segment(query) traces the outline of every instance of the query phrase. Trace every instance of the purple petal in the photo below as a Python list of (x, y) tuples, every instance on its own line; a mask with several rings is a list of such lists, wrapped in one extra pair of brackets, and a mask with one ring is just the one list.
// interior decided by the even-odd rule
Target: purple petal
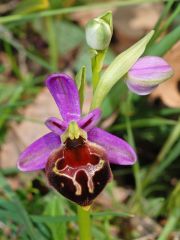
[(137, 158), (135, 151), (133, 149), (128, 143), (121, 139), (99, 128), (94, 128), (88, 132), (88, 138), (89, 140), (98, 144), (102, 146), (106, 151), (107, 157), (111, 164), (112, 163), (122, 165), (130, 165), (134, 164)]
[(136, 84), (131, 83), (131, 81), (127, 80), (126, 79), (126, 83), (130, 91), (131, 91), (139, 95), (147, 95), (151, 93), (157, 86), (157, 85), (150, 87), (152, 86), (143, 86)]
[(78, 122), (79, 127), (85, 130), (86, 131), (88, 131), (96, 126), (101, 117), (101, 110), (99, 109), (95, 109), (88, 114), (88, 115), (83, 118), (81, 118)]
[(162, 58), (155, 56), (147, 56), (139, 59), (138, 60), (129, 71), (128, 73), (126, 82), (128, 87), (131, 91), (136, 93), (140, 95), (146, 95), (153, 91), (159, 84), (165, 81), (170, 78), (173, 74), (173, 71), (170, 65)]
[(46, 81), (46, 84), (54, 99), (59, 109), (61, 115), (64, 121), (68, 122), (72, 120), (78, 120), (80, 117), (80, 106), (79, 99), (78, 90), (72, 78), (65, 74), (56, 73), (58, 74), (54, 74), (50, 75)]
[(150, 80), (154, 80), (165, 79), (169, 78), (172, 74), (173, 71), (170, 65), (162, 58), (155, 56), (146, 56), (137, 60), (137, 61), (130, 70), (128, 74), (129, 77), (134, 79), (135, 80), (139, 80), (139, 79), (147, 81)]
[(50, 117), (52, 118), (48, 118), (45, 123), (48, 128), (53, 132), (59, 135), (60, 135), (66, 130), (67, 126), (67, 124), (63, 121), (54, 117)]
[(51, 132), (52, 133), (49, 133), (40, 138), (33, 143), (22, 152), (18, 160), (17, 165), (18, 169), (22, 171), (34, 171), (42, 169), (44, 169), (49, 156), (52, 151), (60, 146), (61, 143), (60, 138), (59, 136)]

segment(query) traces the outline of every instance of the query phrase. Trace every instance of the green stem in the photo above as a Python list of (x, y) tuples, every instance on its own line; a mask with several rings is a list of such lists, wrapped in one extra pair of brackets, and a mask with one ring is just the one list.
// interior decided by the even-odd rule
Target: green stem
[[(148, 118), (132, 120), (131, 123), (131, 127), (133, 128), (137, 128), (152, 127), (156, 127), (164, 125), (175, 126), (177, 122), (178, 121), (169, 119), (156, 117), (154, 118)], [(117, 124), (109, 128), (108, 130), (111, 132), (119, 131), (127, 128), (126, 124), (124, 123), (120, 123), (122, 124)]]
[(180, 26), (178, 26), (174, 29), (163, 38), (157, 43), (154, 44), (148, 48), (147, 49), (144, 54), (145, 55), (158, 56), (162, 56), (172, 48), (175, 43), (179, 41), (180, 37)]
[[(136, 162), (133, 166), (133, 172), (135, 180), (136, 189), (136, 193), (135, 195), (138, 201), (140, 202), (140, 201), (142, 194), (142, 190), (140, 174), (140, 167), (138, 162)], [(130, 116), (126, 116), (125, 118), (126, 120), (126, 124), (128, 137), (128, 141), (131, 145), (132, 146), (135, 148), (135, 145), (134, 138), (131, 125), (129, 117)]]
[[(8, 104), (13, 104), (19, 99), (20, 99), (21, 96), (24, 90), (23, 86), (21, 85), (19, 85), (15, 90)], [(5, 109), (1, 112), (0, 125), (0, 130), (6, 122), (7, 119), (9, 114), (11, 111), (11, 109), (7, 108)]]
[(158, 33), (161, 26), (162, 22), (169, 12), (174, 2), (174, 0), (169, 0), (164, 8), (162, 13), (154, 28), (155, 32), (155, 33), (148, 44), (147, 48), (149, 48), (152, 44), (153, 46), (153, 44), (157, 38), (157, 33)]
[(157, 157), (156, 162), (161, 162), (165, 157), (169, 151), (172, 147), (175, 142), (179, 137), (180, 133), (180, 119), (177, 124), (173, 129), (165, 143), (159, 153)]
[(6, 27), (2, 26), (1, 27), (0, 31), (1, 29), (0, 39), (1, 39), (5, 42), (6, 42), (15, 48), (15, 49), (23, 54), (31, 60), (34, 61), (45, 68), (51, 71), (52, 71), (52, 66), (51, 68), (50, 64), (40, 57), (31, 52), (23, 47), (18, 40), (11, 36), (13, 35), (8, 31)]
[(77, 207), (78, 211), (78, 218), (79, 226), (80, 236), (80, 240), (89, 240), (93, 239), (91, 237), (91, 224), (90, 217), (90, 213), (89, 209), (88, 211), (83, 209), (83, 208), (79, 206)]
[(154, 28), (155, 31), (159, 30), (160, 27), (163, 19), (166, 17), (170, 10), (174, 2), (174, 0), (169, 0), (165, 6), (161, 15)]
[(100, 77), (100, 73), (102, 69), (104, 60), (107, 50), (100, 51), (92, 50), (92, 54), (93, 54), (91, 61), (92, 67), (92, 78), (93, 90), (94, 92), (99, 82)]
[[(133, 166), (133, 173), (135, 180), (136, 191), (133, 198), (131, 200), (131, 204), (133, 204), (133, 211), (140, 211), (141, 213), (142, 207), (141, 203), (142, 193), (142, 187), (140, 170), (140, 166), (138, 162), (138, 160)], [(129, 144), (135, 148), (135, 143), (132, 129), (131, 122), (129, 117), (130, 111), (131, 113), (132, 103), (132, 93), (129, 92), (127, 97), (126, 104), (125, 120)]]
[(48, 17), (47, 20), (47, 24), (49, 39), (49, 48), (50, 54), (51, 64), (53, 71), (57, 71), (58, 67), (58, 51), (57, 46), (56, 31), (53, 19), (52, 17)]
[(179, 5), (172, 14), (167, 20), (164, 24), (161, 29), (160, 29), (155, 33), (153, 37), (155, 41), (166, 29), (167, 29), (178, 15), (180, 12), (180, 5)]
[(166, 224), (159, 237), (158, 240), (163, 240), (168, 239), (169, 235), (174, 229), (179, 219), (178, 214), (177, 215), (174, 211), (170, 216)]
[(97, 68), (98, 67), (94, 67), (92, 70), (92, 80), (93, 90), (94, 92), (96, 88), (99, 81), (99, 76), (100, 74)]
[(146, 186), (151, 183), (156, 182), (156, 179), (161, 175), (162, 175), (164, 170), (171, 164), (179, 157), (180, 141), (178, 141), (172, 149), (166, 158), (158, 164), (155, 163), (149, 170), (146, 176), (146, 177), (143, 182), (143, 187), (144, 189), (148, 187)]
[[(177, 124), (173, 129), (158, 155), (156, 160), (152, 166), (149, 169), (143, 182), (143, 188), (146, 188), (149, 183), (156, 180), (157, 177), (162, 173), (165, 168), (170, 165), (171, 162), (179, 156), (180, 141), (178, 141), (180, 132), (180, 119)], [(177, 142), (175, 146), (173, 146), (176, 141)]]
[[(126, 6), (134, 4), (145, 3), (148, 1), (146, 0), (125, 0), (127, 1), (121, 0), (123, 1), (116, 1), (104, 3), (100, 3), (82, 6), (78, 6), (66, 8), (57, 9), (53, 9), (39, 12), (26, 15), (17, 14), (8, 16), (0, 17), (0, 23), (3, 24), (1, 23), (13, 22), (13, 25), (15, 21), (29, 21), (44, 17), (55, 16), (55, 15), (66, 14), (79, 11), (88, 11), (94, 9), (100, 8), (100, 9), (104, 8), (106, 9), (111, 7), (120, 6)], [(159, 2), (162, 0), (150, 0), (147, 2)]]
[(22, 79), (22, 78), (19, 68), (17, 64), (17, 62), (14, 56), (11, 45), (7, 42), (5, 40), (4, 42), (5, 52), (6, 52), (8, 57), (9, 57), (12, 69), (12, 70), (16, 76), (17, 78)]

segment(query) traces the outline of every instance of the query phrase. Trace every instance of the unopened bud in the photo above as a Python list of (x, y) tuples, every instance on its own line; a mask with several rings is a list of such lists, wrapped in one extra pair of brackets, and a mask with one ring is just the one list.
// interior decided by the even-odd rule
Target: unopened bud
[(138, 60), (137, 61), (129, 71), (127, 76), (126, 83), (130, 91), (131, 91), (139, 95), (146, 95), (152, 92), (158, 85), (167, 80), (173, 75), (173, 70), (171, 66), (162, 58), (155, 56), (145, 56), (147, 57), (143, 57)]
[[(112, 17), (111, 13), (107, 13), (107, 14), (99, 18), (96, 18), (89, 21), (86, 27), (86, 39), (87, 43), (92, 49), (99, 50), (105, 50), (109, 45), (111, 40), (112, 34)], [(108, 18), (111, 20), (109, 22), (105, 20)]]

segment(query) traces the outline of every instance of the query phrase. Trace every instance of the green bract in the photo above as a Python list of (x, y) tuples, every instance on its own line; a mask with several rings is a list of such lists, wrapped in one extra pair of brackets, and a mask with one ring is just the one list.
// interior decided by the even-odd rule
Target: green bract
[(143, 53), (147, 45), (154, 33), (154, 30), (150, 31), (145, 37), (140, 40), (131, 47), (116, 57), (103, 74), (100, 79), (93, 97), (91, 108), (92, 109), (99, 107), (106, 96), (110, 90), (115, 84), (115, 83), (123, 77), (135, 63), (137, 60)]
[(76, 85), (78, 89), (80, 101), (80, 105), (82, 109), (84, 98), (84, 91), (86, 79), (86, 67), (84, 66), (83, 65), (77, 74), (75, 78)]

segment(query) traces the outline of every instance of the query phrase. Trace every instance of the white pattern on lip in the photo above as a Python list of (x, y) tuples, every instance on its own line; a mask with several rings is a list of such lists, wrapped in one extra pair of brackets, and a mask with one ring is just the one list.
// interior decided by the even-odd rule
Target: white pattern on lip
[(56, 174), (60, 176), (64, 176), (72, 180), (73, 183), (76, 189), (75, 195), (79, 196), (80, 195), (82, 194), (82, 188), (80, 184), (78, 182), (76, 178), (78, 173), (81, 171), (83, 171), (86, 175), (88, 179), (88, 182), (87, 182), (89, 193), (93, 193), (94, 191), (94, 184), (92, 179), (96, 172), (103, 168), (105, 161), (101, 159), (99, 160), (98, 164), (94, 165), (93, 165), (89, 163), (80, 167), (73, 167), (66, 165), (63, 169), (59, 170), (58, 170), (57, 166), (58, 162), (63, 160), (63, 158), (62, 158), (57, 161), (56, 160), (55, 166), (53, 169), (53, 170)]

